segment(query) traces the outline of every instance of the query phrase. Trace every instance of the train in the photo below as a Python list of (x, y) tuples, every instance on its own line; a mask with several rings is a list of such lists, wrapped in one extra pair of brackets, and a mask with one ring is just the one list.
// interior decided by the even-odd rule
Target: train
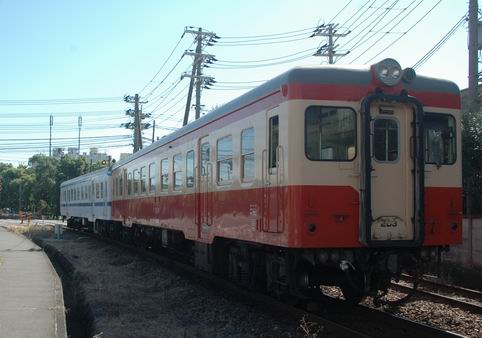
[(321, 293), (323, 284), (340, 287), (346, 300), (357, 304), (368, 295), (380, 300), (392, 281), (404, 273), (418, 276), (427, 265), (462, 240), (461, 114), (459, 88), (451, 81), (418, 75), (411, 67), (403, 69), (395, 59), (385, 59), (373, 65), (361, 67), (327, 65), (295, 67), (270, 80), (109, 167), (63, 182), (60, 191), (61, 213), (70, 227), (84, 227), (96, 233), (155, 250), (172, 250), (200, 269), (223, 276), (246, 288), (260, 290), (281, 297), (288, 296), (312, 297)]

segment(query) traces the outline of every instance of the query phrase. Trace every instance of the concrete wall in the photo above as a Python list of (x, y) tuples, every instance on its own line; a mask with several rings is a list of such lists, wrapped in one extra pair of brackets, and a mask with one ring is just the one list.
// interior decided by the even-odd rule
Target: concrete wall
[[(482, 218), (472, 218), (472, 230), (471, 232), (472, 236), (470, 236), (470, 223), (469, 219), (463, 219), (463, 245), (452, 246), (450, 252), (444, 254), (444, 260), (459, 263), (465, 267), (482, 267)], [(472, 237), (472, 247), (470, 244), (470, 237)]]

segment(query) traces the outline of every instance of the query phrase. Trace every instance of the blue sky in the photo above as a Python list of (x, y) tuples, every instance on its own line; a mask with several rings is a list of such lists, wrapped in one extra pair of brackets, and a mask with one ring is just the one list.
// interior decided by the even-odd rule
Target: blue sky
[[(111, 140), (82, 139), (81, 152), (88, 151), (90, 144), (117, 157), (121, 151), (131, 151), (130, 141), (117, 135), (129, 135), (128, 131), (118, 127), (120, 123), (128, 121), (123, 111), (130, 107), (122, 101), (85, 104), (76, 100), (68, 104), (53, 104), (50, 100), (39, 104), (6, 105), (6, 100), (110, 98), (138, 92), (149, 83), (142, 95), (150, 101), (144, 108), (145, 112), (152, 112), (158, 123), (167, 129), (156, 131), (156, 136), (161, 136), (180, 124), (188, 79), (183, 80), (165, 99), (155, 98), (178, 81), (182, 72), (188, 69), (193, 59), (185, 56), (164, 83), (159, 83), (181, 57), (183, 51), (191, 46), (193, 39), (190, 34), (179, 40), (186, 26), (199, 26), (220, 36), (219, 45), (205, 48), (207, 52), (226, 62), (269, 59), (306, 51), (296, 55), (306, 55), (324, 41), (321, 37), (308, 38), (309, 34), (294, 37), (292, 42), (249, 46), (220, 46), (222, 42), (237, 41), (222, 37), (255, 36), (300, 30), (328, 22), (338, 13), (333, 23), (340, 23), (340, 32), (350, 28), (353, 32), (338, 41), (340, 52), (361, 42), (347, 57), (340, 59), (337, 63), (371, 64), (386, 57), (396, 58), (404, 68), (413, 65), (454, 26), (467, 10), (467, 1), (435, 0), (372, 0), (364, 7), (366, 0), (322, 1), (301, 0), (297, 1), (242, 1), (237, 2), (201, 1), (105, 0), (64, 1), (0, 0), (0, 75), (0, 161), (13, 163), (26, 162), (29, 156), (40, 151), (48, 153), (49, 115), (54, 115), (53, 146), (76, 145), (76, 141), (64, 139), (78, 137), (77, 119), (80, 114), (83, 119), (82, 137), (110, 136)], [(309, 57), (300, 60), (267, 67), (233, 69), (205, 69), (204, 74), (215, 76), (219, 87), (203, 91), (203, 103), (208, 110), (241, 94), (256, 83), (242, 84), (232, 83), (266, 80), (296, 65), (320, 64), (325, 58)], [(426, 75), (451, 79), (464, 89), (467, 85), (467, 34), (465, 25), (460, 27), (445, 45), (417, 71)], [(153, 82), (149, 82), (179, 41), (172, 56)], [(371, 58), (400, 36), (399, 41), (368, 63)], [(382, 19), (370, 30), (359, 23), (375, 22), (379, 15)], [(359, 22), (353, 24), (355, 18), (371, 5)], [(152, 130), (147, 130), (144, 137), (151, 138)], [(407, 31), (428, 12), (427, 16)], [(386, 33), (399, 20), (399, 24)], [(154, 110), (160, 102), (160, 109)], [(157, 90), (148, 95), (157, 86)]]

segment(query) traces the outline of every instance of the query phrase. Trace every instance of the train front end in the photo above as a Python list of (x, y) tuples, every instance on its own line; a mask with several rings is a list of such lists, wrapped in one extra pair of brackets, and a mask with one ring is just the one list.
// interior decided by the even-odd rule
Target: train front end
[(336, 76), (333, 71), (326, 72), (323, 79), (301, 86), (297, 94), (303, 100), (292, 100), (290, 111), (304, 111), (303, 123), (296, 130), (305, 136), (292, 142), (305, 152), (290, 152), (290, 175), (300, 186), (293, 199), (299, 211), (291, 214), (291, 224), (299, 224), (292, 246), (313, 249), (304, 251), (304, 258), (300, 260), (300, 283), (306, 290), (320, 284), (340, 285), (347, 299), (357, 302), (368, 293), (378, 299), (386, 292), (391, 280), (404, 272), (418, 276), (428, 262), (436, 258), (451, 245), (462, 243), (462, 199), (460, 109), (460, 91), (452, 82), (415, 75), (413, 68), (402, 69), (396, 60), (386, 59), (365, 70), (337, 69)]

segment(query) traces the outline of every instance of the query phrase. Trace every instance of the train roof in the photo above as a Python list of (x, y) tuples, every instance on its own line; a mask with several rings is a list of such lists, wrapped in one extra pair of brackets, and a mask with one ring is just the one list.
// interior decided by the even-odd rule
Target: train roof
[[(297, 84), (315, 84), (361, 86), (368, 86), (374, 81), (369, 66), (358, 67), (350, 66), (316, 65), (314, 66), (301, 66), (293, 68), (264, 83), (205, 115), (155, 142), (132, 155), (115, 163), (111, 168), (115, 169), (147, 153), (197, 129), (206, 124), (259, 99), (269, 94), (279, 90), (282, 85)], [(414, 81), (409, 84), (405, 84), (405, 89), (416, 91), (426, 91), (460, 95), (460, 91), (457, 85), (453, 82), (446, 80), (417, 75)]]
[(79, 183), (90, 178), (102, 175), (110, 176), (110, 168), (106, 167), (105, 167), (89, 173), (79, 176), (61, 183), (60, 187), (64, 187), (65, 186), (74, 184)]

